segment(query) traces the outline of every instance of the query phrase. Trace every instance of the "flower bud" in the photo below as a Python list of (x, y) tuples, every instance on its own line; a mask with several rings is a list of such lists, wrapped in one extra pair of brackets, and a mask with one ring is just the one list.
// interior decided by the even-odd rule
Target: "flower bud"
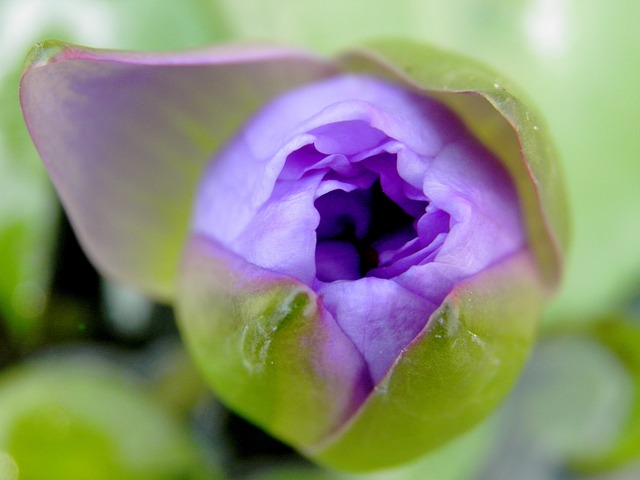
[(105, 272), (175, 302), (184, 339), (215, 392), (232, 408), (317, 461), (345, 470), (371, 470), (409, 461), (469, 429), (493, 410), (511, 387), (529, 351), (541, 309), (558, 282), (565, 230), (564, 201), (554, 157), (536, 115), (506, 90), (504, 80), (470, 60), (410, 42), (379, 42), (329, 62), (286, 49), (218, 49), (165, 56), (83, 50), (65, 45), (36, 50), (22, 81), (22, 101), (28, 126), (85, 248)]

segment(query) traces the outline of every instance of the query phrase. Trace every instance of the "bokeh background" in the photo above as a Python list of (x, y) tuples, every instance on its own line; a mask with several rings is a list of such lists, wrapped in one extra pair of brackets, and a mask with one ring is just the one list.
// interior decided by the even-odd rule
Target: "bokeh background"
[[(640, 176), (640, 2), (632, 0), (193, 0), (0, 0), (0, 480), (88, 479), (345, 478), (464, 480), (640, 479)], [(354, 477), (321, 470), (224, 409), (208, 392), (182, 349), (170, 307), (153, 304), (140, 295), (100, 278), (81, 253), (21, 119), (17, 87), (26, 53), (35, 42), (50, 38), (97, 47), (145, 50), (173, 50), (224, 42), (275, 42), (302, 46), (330, 56), (372, 38), (395, 36), (422, 40), (479, 58), (515, 81), (543, 115), (554, 138), (565, 173), (572, 218), (572, 240), (563, 287), (543, 320), (539, 343), (517, 388), (497, 413), (471, 433), (421, 460), (398, 470)]]

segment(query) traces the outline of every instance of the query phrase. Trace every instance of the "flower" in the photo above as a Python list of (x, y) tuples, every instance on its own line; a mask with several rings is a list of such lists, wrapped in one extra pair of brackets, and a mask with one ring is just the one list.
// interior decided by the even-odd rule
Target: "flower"
[(192, 231), (206, 242), (214, 240), (224, 256), (230, 252), (271, 274), (293, 277), (319, 295), (326, 313), (355, 346), (354, 361), (362, 370), (364, 395), (380, 382), (402, 349), (423, 329), (428, 319), (458, 282), (526, 247), (517, 196), (505, 169), (465, 128), (453, 114), (436, 101), (374, 78), (358, 76), (337, 76), (289, 93), (264, 107), (216, 157), (203, 178), (197, 199)]
[(23, 77), (21, 95), (26, 122), (79, 237), (91, 257), (104, 272), (175, 303), (185, 341), (216, 392), (228, 405), (320, 462), (348, 470), (370, 470), (407, 461), (465, 431), (489, 413), (509, 389), (531, 345), (539, 312), (558, 281), (564, 229), (564, 211), (557, 167), (535, 114), (502, 88), (503, 79), (470, 61), (411, 42), (381, 42), (329, 62), (305, 53), (273, 47), (228, 47), (178, 54), (142, 54), (91, 50), (49, 42), (33, 51)]

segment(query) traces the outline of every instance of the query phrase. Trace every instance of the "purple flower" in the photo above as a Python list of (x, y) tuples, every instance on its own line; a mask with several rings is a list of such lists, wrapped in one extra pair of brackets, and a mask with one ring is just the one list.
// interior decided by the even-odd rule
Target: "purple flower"
[(34, 51), (22, 82), (22, 102), (28, 126), (81, 241), (103, 272), (175, 302), (186, 342), (216, 392), (230, 406), (315, 459), (342, 469), (367, 470), (409, 460), (457, 435), (483, 418), (507, 392), (527, 353), (541, 306), (558, 279), (559, 238), (563, 238), (564, 213), (555, 165), (533, 113), (500, 87), (492, 73), (469, 61), (416, 44), (383, 43), (334, 63), (284, 49), (222, 49), (173, 55), (151, 55), (96, 51), (48, 43)]
[(321, 299), (328, 322), (335, 322), (355, 348), (354, 357), (366, 380), (361, 387), (368, 393), (384, 376), (399, 354), (422, 329), (456, 283), (525, 248), (524, 232), (515, 188), (499, 161), (471, 135), (457, 117), (440, 103), (387, 82), (364, 76), (339, 76), (294, 91), (265, 106), (216, 156), (204, 176), (196, 202), (193, 232), (205, 241), (214, 241), (222, 256), (231, 251), (242, 260), (265, 270), (264, 275), (291, 276), (313, 290)]

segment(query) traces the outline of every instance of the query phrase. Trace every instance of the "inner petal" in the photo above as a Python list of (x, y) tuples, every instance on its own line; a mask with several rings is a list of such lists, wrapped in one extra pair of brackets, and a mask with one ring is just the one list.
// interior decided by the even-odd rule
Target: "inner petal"
[[(353, 280), (371, 274), (375, 276), (381, 263), (388, 264), (397, 258), (412, 254), (419, 246), (416, 229), (417, 219), (406, 212), (385, 194), (378, 179), (370, 188), (349, 191), (335, 190), (320, 196), (314, 203), (321, 220), (316, 230), (317, 241), (316, 250), (316, 277), (323, 282), (330, 282), (340, 280)], [(426, 202), (422, 202), (422, 213), (426, 207)]]
[(316, 255), (316, 277), (322, 281), (331, 281), (335, 279), (351, 280), (355, 280), (361, 277), (360, 270), (360, 255), (356, 248), (351, 242), (345, 241), (322, 241), (317, 244), (315, 255)]
[(316, 136), (315, 146), (317, 150), (326, 154), (339, 153), (349, 156), (367, 150), (371, 149), (388, 139), (387, 135), (378, 129), (374, 128), (367, 122), (360, 120), (352, 120), (327, 124), (314, 129), (310, 133)]
[(320, 216), (320, 222), (316, 230), (317, 235), (319, 240), (334, 239), (339, 239), (343, 238), (350, 241), (363, 239), (368, 232), (371, 221), (371, 195), (369, 191), (360, 189), (349, 192), (337, 189), (319, 197), (315, 202), (315, 206)]

